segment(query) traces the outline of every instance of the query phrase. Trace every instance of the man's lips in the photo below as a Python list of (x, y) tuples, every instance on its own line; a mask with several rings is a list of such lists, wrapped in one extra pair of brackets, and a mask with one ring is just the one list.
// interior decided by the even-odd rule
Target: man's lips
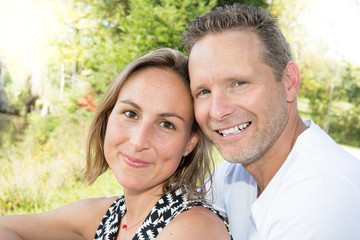
[(142, 168), (146, 167), (150, 165), (150, 163), (148, 163), (139, 159), (137, 159), (125, 154), (123, 154), (122, 157), (125, 163), (131, 167), (138, 168)]
[(246, 122), (230, 128), (220, 130), (216, 130), (221, 136), (225, 137), (232, 134), (236, 134), (241, 132), (245, 130), (250, 124), (251, 126), (251, 122)]

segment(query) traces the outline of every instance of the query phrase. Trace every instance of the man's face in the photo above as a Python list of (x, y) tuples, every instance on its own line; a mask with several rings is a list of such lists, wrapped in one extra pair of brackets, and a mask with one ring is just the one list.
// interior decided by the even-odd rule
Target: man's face
[(262, 62), (260, 54), (261, 46), (257, 36), (253, 33), (248, 31), (230, 31), (208, 35), (195, 44), (189, 56), (189, 66), (192, 94), (194, 98), (195, 116), (204, 133), (216, 146), (224, 158), (231, 162), (238, 162), (246, 164), (252, 163), (264, 155), (276, 141), (284, 129), (288, 119), (286, 95), (283, 82), (276, 80), (273, 75), (270, 67)]

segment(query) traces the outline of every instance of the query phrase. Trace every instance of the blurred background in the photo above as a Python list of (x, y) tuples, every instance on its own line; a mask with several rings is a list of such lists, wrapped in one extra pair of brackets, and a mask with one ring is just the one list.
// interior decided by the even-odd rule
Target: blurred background
[(116, 74), (128, 63), (145, 52), (160, 47), (170, 47), (184, 51), (181, 45), (181, 34), (192, 19), (214, 7), (235, 2), (262, 7), (278, 18), (280, 26), (291, 45), (295, 61), (299, 64), (302, 72), (302, 84), (298, 99), (299, 108), (303, 119), (312, 119), (336, 140), (355, 155), (360, 147), (360, 46), (360, 0), (336, 0), (254, 0), (242, 1), (210, 0), (204, 1), (180, 0), (0, 0), (0, 215), (41, 212), (83, 198), (102, 196), (120, 195), (122, 190), (110, 173), (105, 173), (90, 187), (82, 182), (82, 169), (85, 163), (85, 145), (88, 127), (99, 100)]

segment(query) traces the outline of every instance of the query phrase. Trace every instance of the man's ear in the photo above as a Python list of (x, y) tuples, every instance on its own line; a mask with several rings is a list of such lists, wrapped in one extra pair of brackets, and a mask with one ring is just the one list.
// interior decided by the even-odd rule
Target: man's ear
[(285, 70), (284, 71), (283, 82), (285, 89), (287, 97), (287, 102), (293, 102), (296, 98), (298, 92), (300, 88), (301, 80), (301, 75), (300, 70), (296, 63), (293, 61), (289, 61), (286, 66)]
[(183, 155), (183, 156), (187, 156), (195, 147), (198, 142), (198, 141), (200, 137), (198, 133), (194, 132), (191, 135), (191, 136), (185, 149), (185, 151)]

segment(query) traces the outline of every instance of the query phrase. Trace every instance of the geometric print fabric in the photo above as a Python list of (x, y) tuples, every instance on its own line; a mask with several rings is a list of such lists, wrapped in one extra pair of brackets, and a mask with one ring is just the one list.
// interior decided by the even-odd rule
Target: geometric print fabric
[[(164, 228), (169, 224), (171, 220), (181, 213), (190, 209), (196, 206), (202, 206), (217, 214), (224, 222), (224, 223), (227, 228), (227, 224), (221, 215), (207, 203), (201, 200), (190, 200), (182, 193), (180, 189), (178, 189), (171, 192), (164, 194), (154, 206), (137, 231), (132, 240), (154, 240), (161, 231)], [(114, 240), (116, 237), (120, 227), (121, 218), (125, 215), (126, 211), (124, 196), (117, 198), (110, 207), (104, 216), (95, 234), (94, 240)]]

